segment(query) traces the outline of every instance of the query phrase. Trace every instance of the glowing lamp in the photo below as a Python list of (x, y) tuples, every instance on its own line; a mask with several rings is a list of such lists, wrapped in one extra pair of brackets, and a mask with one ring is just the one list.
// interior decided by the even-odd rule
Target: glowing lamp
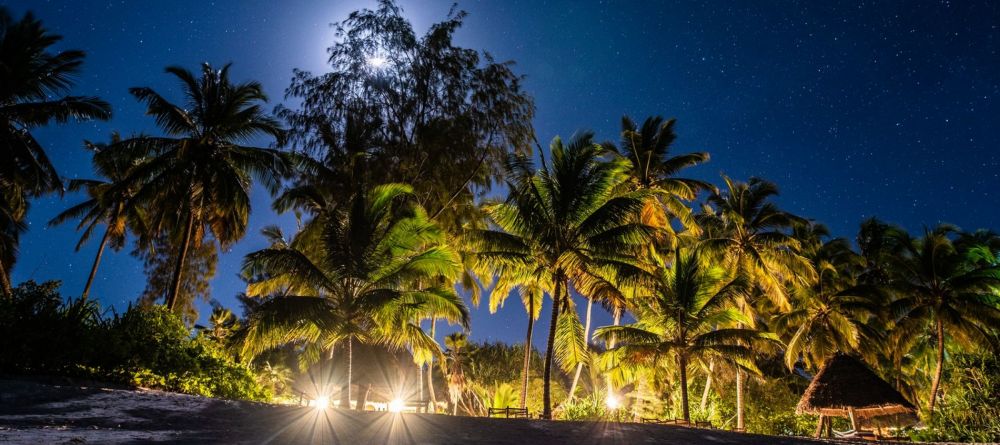
[(310, 406), (315, 408), (318, 410), (322, 410), (328, 408), (330, 403), (329, 397), (325, 396), (320, 396), (315, 399), (310, 401), (309, 404)]
[(616, 410), (621, 407), (621, 399), (617, 396), (613, 394), (609, 394), (605, 400), (607, 408), (611, 410)]
[(395, 413), (399, 413), (403, 411), (405, 407), (405, 402), (402, 400), (397, 398), (389, 402), (388, 407), (388, 411)]

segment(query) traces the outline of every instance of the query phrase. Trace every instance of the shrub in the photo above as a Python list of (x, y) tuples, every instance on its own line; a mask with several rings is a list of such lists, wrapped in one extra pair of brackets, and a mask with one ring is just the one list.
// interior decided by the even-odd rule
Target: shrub
[(218, 343), (202, 336), (194, 337), (178, 316), (161, 306), (131, 307), (123, 314), (107, 319), (101, 318), (97, 304), (91, 301), (73, 300), (63, 302), (58, 293), (59, 282), (48, 282), (40, 285), (29, 281), (16, 288), (13, 298), (0, 300), (0, 370), (9, 373), (31, 375), (43, 374), (90, 378), (135, 386), (175, 391), (198, 395), (251, 400), (268, 400), (270, 391), (259, 383), (250, 368), (233, 360)]
[(586, 420), (590, 421), (606, 419), (607, 412), (605, 408), (605, 402), (595, 395), (582, 398), (576, 398), (562, 405), (560, 416), (561, 420)]
[(953, 356), (948, 368), (948, 375), (943, 385), (943, 397), (937, 410), (928, 422), (926, 429), (913, 431), (912, 439), (926, 441), (975, 442), (1000, 442), (1000, 404), (998, 398), (1000, 391), (1000, 361), (993, 355), (960, 354)]

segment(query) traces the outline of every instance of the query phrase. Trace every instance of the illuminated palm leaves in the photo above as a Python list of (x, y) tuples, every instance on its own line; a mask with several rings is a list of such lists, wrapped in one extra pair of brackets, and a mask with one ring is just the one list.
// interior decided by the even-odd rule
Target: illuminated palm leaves
[(463, 302), (450, 285), (459, 272), (458, 256), (447, 247), (445, 235), (412, 200), (411, 188), (404, 185), (391, 184), (376, 187), (340, 205), (323, 202), (313, 202), (318, 212), (293, 240), (286, 242), (272, 229), (272, 247), (248, 254), (244, 262), (244, 273), (251, 278), (247, 293), (251, 297), (270, 297), (248, 319), (243, 352), (253, 355), (296, 340), (316, 344), (326, 351), (343, 340), (383, 344), (399, 347), (407, 345), (415, 349), (439, 351), (437, 344), (419, 328), (419, 319), (434, 317), (468, 325), (468, 312)]
[(799, 254), (800, 242), (787, 232), (795, 223), (805, 223), (802, 219), (781, 210), (768, 200), (777, 194), (777, 187), (769, 182), (755, 178), (746, 183), (735, 182), (724, 176), (726, 188), (722, 193), (710, 195), (709, 203), (715, 207), (699, 217), (702, 228), (708, 231), (702, 244), (706, 251), (727, 268), (745, 276), (749, 284), (755, 287), (780, 311), (791, 309), (785, 282), (806, 282), (815, 277), (815, 273), (808, 261)]
[(988, 245), (972, 242), (957, 242), (948, 237), (955, 232), (954, 228), (944, 225), (926, 233), (920, 239), (904, 239), (901, 253), (892, 263), (893, 278), (889, 286), (898, 296), (889, 306), (895, 322), (894, 334), (916, 338), (915, 333), (931, 333), (936, 347), (936, 366), (928, 400), (929, 411), (933, 413), (945, 360), (945, 342), (955, 342), (966, 347), (980, 345), (997, 348), (995, 327), (1000, 325), (1000, 310), (997, 306), (997, 296), (1000, 292), (1000, 263)]
[(792, 309), (786, 313), (778, 314), (775, 324), (775, 330), (790, 332), (785, 351), (785, 362), (788, 369), (793, 369), (800, 359), (811, 369), (818, 369), (826, 360), (838, 352), (854, 352), (869, 353), (872, 349), (862, 347), (862, 342), (873, 342), (881, 340), (876, 328), (871, 322), (880, 312), (880, 291), (877, 287), (861, 285), (856, 280), (864, 264), (863, 258), (853, 252), (845, 240), (837, 239), (823, 243), (816, 237), (817, 248), (811, 248), (803, 253), (810, 258), (817, 273), (816, 280), (792, 289)]
[(706, 267), (696, 253), (678, 250), (674, 255), (674, 263), (668, 267), (663, 261), (657, 260), (657, 267), (651, 275), (650, 285), (642, 289), (632, 303), (638, 322), (630, 325), (601, 327), (595, 332), (595, 336), (606, 340), (615, 339), (618, 344), (608, 352), (618, 367), (631, 368), (624, 374), (635, 375), (644, 370), (676, 367), (680, 375), (679, 385), (682, 395), (684, 419), (689, 419), (687, 400), (687, 368), (691, 360), (715, 357), (729, 361), (734, 361), (749, 369), (755, 369), (752, 343), (777, 340), (773, 335), (746, 328), (730, 328), (726, 326), (750, 324), (748, 319), (733, 303), (747, 289), (743, 277), (733, 278), (719, 267)]
[(543, 416), (551, 417), (550, 380), (555, 340), (563, 303), (568, 301), (568, 285), (580, 289), (599, 277), (617, 282), (635, 279), (641, 270), (637, 265), (638, 252), (654, 229), (640, 222), (638, 216), (646, 196), (644, 192), (622, 193), (627, 165), (623, 160), (602, 161), (603, 149), (592, 142), (592, 134), (576, 136), (567, 146), (557, 137), (550, 146), (551, 163), (536, 171), (527, 158), (517, 156), (509, 162), (508, 197), (504, 202), (486, 206), (486, 212), (494, 225), (492, 229), (470, 231), (467, 243), (480, 265), (497, 273), (514, 273), (525, 284), (543, 286), (554, 302), (544, 366)]
[(666, 120), (658, 116), (646, 118), (640, 127), (628, 117), (624, 115), (621, 126), (621, 140), (618, 145), (608, 142), (601, 144), (628, 163), (629, 187), (634, 190), (648, 190), (653, 194), (645, 200), (641, 215), (642, 222), (661, 229), (668, 233), (672, 233), (673, 229), (669, 224), (671, 216), (678, 218), (685, 227), (695, 232), (699, 231), (692, 212), (685, 202), (694, 200), (700, 191), (715, 190), (715, 186), (703, 181), (675, 176), (683, 169), (707, 162), (709, 158), (708, 152), (696, 152), (673, 156), (670, 152), (671, 147), (676, 138), (674, 127), (676, 121), (672, 119)]

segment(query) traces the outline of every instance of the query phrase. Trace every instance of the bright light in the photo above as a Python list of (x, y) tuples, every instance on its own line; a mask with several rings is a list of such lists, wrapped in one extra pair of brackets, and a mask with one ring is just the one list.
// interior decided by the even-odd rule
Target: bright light
[(378, 69), (384, 66), (388, 62), (385, 57), (379, 55), (375, 55), (367, 58), (367, 63), (374, 68)]
[(315, 399), (309, 402), (309, 406), (316, 408), (318, 410), (322, 410), (328, 408), (330, 403), (329, 397), (325, 396), (320, 396)]
[(611, 410), (616, 410), (621, 407), (621, 399), (617, 396), (613, 394), (609, 394), (606, 399), (606, 403), (607, 407)]
[(405, 407), (405, 402), (402, 400), (397, 398), (389, 402), (388, 407), (388, 411), (395, 413), (399, 413), (403, 411)]

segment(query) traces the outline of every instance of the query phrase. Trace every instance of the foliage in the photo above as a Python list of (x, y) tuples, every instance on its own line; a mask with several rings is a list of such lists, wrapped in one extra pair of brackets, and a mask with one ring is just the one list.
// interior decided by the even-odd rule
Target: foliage
[(205, 62), (199, 76), (184, 68), (171, 66), (165, 70), (179, 82), (185, 101), (176, 105), (151, 88), (135, 86), (128, 91), (146, 107), (146, 113), (153, 117), (165, 135), (158, 137), (139, 135), (109, 145), (95, 156), (138, 160), (118, 187), (135, 190), (129, 204), (146, 206), (150, 229), (163, 240), (171, 243), (176, 260), (166, 288), (166, 306), (176, 310), (189, 249), (211, 239), (225, 249), (245, 234), (251, 207), (250, 192), (254, 179), (272, 193), (277, 193), (283, 178), (290, 174), (293, 166), (292, 155), (273, 149), (248, 145), (260, 137), (283, 138), (283, 131), (277, 121), (263, 110), (267, 99), (259, 82), (232, 82), (229, 77), (230, 64), (217, 70)]
[(468, 310), (450, 283), (459, 273), (459, 258), (447, 245), (445, 234), (413, 200), (412, 187), (399, 184), (385, 184), (357, 194), (346, 203), (330, 200), (320, 188), (311, 188), (311, 192), (285, 195), (289, 204), (309, 209), (314, 216), (290, 242), (275, 228), (264, 229), (271, 241), (271, 247), (248, 254), (244, 262), (244, 275), (249, 278), (247, 296), (264, 298), (250, 314), (240, 337), (241, 356), (253, 357), (270, 349), (296, 342), (305, 342), (312, 359), (340, 344), (347, 348), (347, 381), (353, 381), (351, 374), (352, 345), (357, 342), (441, 353), (438, 343), (421, 329), (420, 320), (427, 318), (442, 318), (468, 327)]
[(564, 420), (593, 421), (606, 420), (607, 412), (605, 401), (595, 394), (585, 397), (579, 397), (570, 400), (561, 405), (559, 419)]
[[(187, 253), (181, 276), (180, 289), (175, 307), (189, 325), (198, 318), (196, 301), (209, 301), (211, 297), (211, 279), (215, 277), (218, 258), (218, 252), (213, 239), (194, 240)], [(171, 289), (172, 278), (177, 262), (178, 252), (180, 245), (165, 234), (153, 237), (147, 246), (138, 246), (131, 254), (141, 260), (146, 278), (146, 285), (139, 299), (140, 303), (149, 306), (165, 300)]]
[[(74, 179), (69, 181), (68, 187), (70, 191), (85, 191), (88, 198), (60, 213), (49, 222), (49, 226), (61, 224), (71, 219), (80, 219), (76, 229), (83, 232), (76, 246), (77, 251), (88, 241), (101, 224), (106, 226), (89, 276), (81, 296), (87, 298), (105, 247), (110, 246), (113, 250), (118, 251), (125, 247), (127, 235), (130, 231), (138, 236), (146, 236), (144, 209), (129, 202), (136, 191), (133, 187), (119, 186), (125, 181), (133, 166), (144, 161), (140, 159), (126, 159), (110, 156), (93, 156), (92, 165), (95, 172), (107, 179)], [(85, 146), (99, 154), (108, 145), (86, 142)], [(120, 142), (120, 136), (116, 133), (112, 133), (111, 144)]]
[(1000, 360), (994, 355), (958, 354), (952, 357), (952, 364), (943, 386), (944, 394), (939, 407), (925, 429), (912, 432), (914, 440), (950, 442), (1000, 442), (1000, 406), (997, 402), (997, 396), (1000, 392)]
[[(454, 45), (453, 35), (462, 26), (467, 13), (453, 9), (443, 21), (433, 24), (424, 36), (419, 36), (393, 0), (379, 0), (377, 8), (356, 11), (335, 26), (338, 40), (328, 49), (330, 70), (320, 76), (296, 69), (286, 95), (302, 102), (299, 110), (281, 109), (279, 113), (291, 126), (290, 139), (294, 148), (321, 155), (323, 167), (340, 173), (329, 177), (327, 188), (346, 197), (357, 190), (358, 185), (405, 181), (414, 187), (417, 200), (447, 232), (456, 233), (464, 223), (477, 219), (476, 192), (489, 190), (502, 176), (502, 166), (509, 152), (528, 152), (535, 133), (530, 125), (535, 111), (532, 99), (521, 87), (522, 78), (512, 71), (512, 62), (496, 62), (490, 55)], [(307, 174), (305, 182), (316, 183)]]
[[(593, 135), (584, 132), (565, 145), (557, 136), (550, 145), (551, 161), (536, 170), (527, 157), (514, 157), (509, 162), (509, 195), (505, 201), (488, 206), (486, 210), (493, 225), (490, 229), (470, 231), (464, 243), (480, 267), (496, 274), (513, 273), (519, 275), (514, 280), (524, 284), (542, 284), (553, 302), (543, 372), (546, 389), (550, 386), (561, 307), (568, 304), (570, 285), (585, 295), (609, 287), (609, 281), (622, 281), (637, 273), (636, 259), (653, 229), (637, 221), (645, 194), (641, 192), (620, 193), (626, 180), (624, 161), (602, 162), (603, 149), (593, 142)], [(543, 417), (551, 418), (551, 392), (543, 392)], [(574, 329), (562, 329), (572, 333)]]
[(106, 323), (100, 318), (97, 303), (77, 299), (64, 302), (58, 292), (60, 282), (52, 281), (39, 284), (32, 281), (28, 281), (13, 289), (11, 298), (0, 298), (0, 371), (12, 373), (37, 374), (73, 374), (79, 365), (88, 365), (91, 357), (100, 352), (108, 350), (102, 344)]
[(19, 20), (14, 20), (6, 6), (0, 6), (0, 160), (0, 272), (0, 296), (9, 296), (12, 287), (9, 276), (15, 262), (21, 233), (28, 229), (25, 223), (29, 205), (29, 198), (52, 192), (62, 192), (64, 185), (44, 149), (30, 131), (53, 122), (64, 123), (72, 119), (80, 121), (109, 119), (111, 115), (110, 104), (95, 97), (66, 96), (75, 83), (74, 78), (81, 69), (85, 53), (79, 50), (52, 51), (52, 47), (62, 40), (62, 36), (50, 33), (31, 13), (27, 13)]
[(10, 373), (34, 375), (60, 375), (108, 381), (208, 396), (256, 400), (268, 400), (269, 391), (256, 382), (254, 375), (247, 366), (238, 363), (217, 343), (203, 336), (193, 337), (180, 318), (161, 306), (147, 307), (130, 307), (124, 314), (101, 318), (97, 302), (78, 299), (64, 302), (58, 293), (59, 282), (36, 283), (29, 281), (16, 288), (11, 299), (0, 299), (0, 370)]

